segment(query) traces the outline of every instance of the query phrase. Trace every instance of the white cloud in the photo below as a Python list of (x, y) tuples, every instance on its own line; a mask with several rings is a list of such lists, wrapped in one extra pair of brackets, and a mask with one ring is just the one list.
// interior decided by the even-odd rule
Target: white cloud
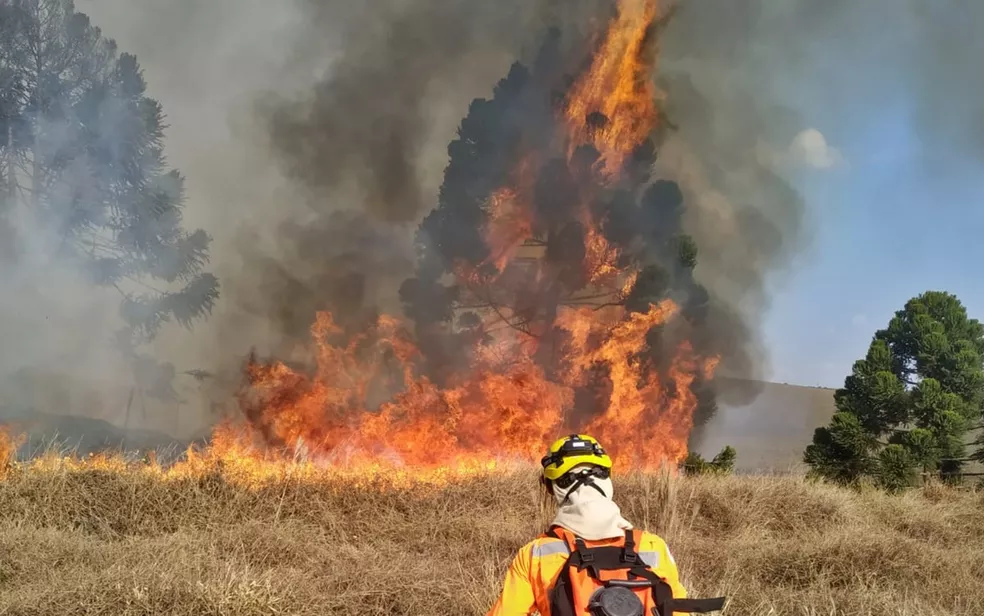
[(862, 313), (861, 314), (857, 314), (853, 316), (851, 321), (854, 326), (859, 327), (865, 325), (867, 322), (867, 316)]
[(839, 165), (844, 162), (844, 158), (839, 151), (828, 144), (824, 135), (816, 129), (811, 128), (801, 131), (793, 140), (789, 149), (789, 154), (797, 163), (818, 169), (829, 169)]

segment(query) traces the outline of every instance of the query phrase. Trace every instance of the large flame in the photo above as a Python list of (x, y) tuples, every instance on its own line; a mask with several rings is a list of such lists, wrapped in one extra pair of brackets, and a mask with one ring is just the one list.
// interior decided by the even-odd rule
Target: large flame
[[(457, 385), (438, 389), (427, 377), (414, 377), (412, 368), (417, 352), (395, 320), (383, 317), (373, 331), (345, 342), (329, 313), (321, 313), (311, 332), (319, 351), (317, 369), (311, 376), (294, 371), (281, 362), (251, 362), (248, 368), (251, 385), (241, 401), (255, 427), (270, 441), (289, 446), (300, 446), (326, 460), (347, 465), (371, 465), (389, 457), (391, 462), (426, 467), (470, 465), (504, 459), (530, 460), (541, 455), (544, 443), (570, 427), (564, 414), (572, 405), (575, 387), (586, 383), (596, 365), (607, 365), (613, 389), (608, 408), (585, 428), (612, 442), (611, 449), (632, 455), (637, 463), (654, 466), (664, 459), (677, 460), (684, 456), (694, 402), (689, 386), (696, 369), (696, 360), (685, 345), (680, 349), (671, 372), (676, 384), (672, 389), (663, 386), (655, 374), (645, 378), (636, 356), (645, 344), (645, 333), (674, 314), (676, 306), (668, 301), (613, 325), (590, 308), (564, 310), (560, 323), (572, 339), (566, 359), (568, 370), (561, 379), (549, 380), (527, 354), (515, 352), (509, 340), (481, 348), (469, 370), (457, 376)], [(374, 409), (368, 402), (375, 384), (400, 392)], [(396, 365), (403, 378), (399, 383), (385, 383), (388, 361)]]
[[(652, 131), (657, 122), (656, 89), (650, 77), (654, 68), (644, 55), (646, 42), (657, 14), (656, 0), (623, 0), (619, 5), (619, 13), (612, 23), (598, 53), (594, 57), (591, 68), (575, 85), (565, 113), (572, 137), (571, 150), (579, 145), (590, 142), (601, 152), (606, 171), (611, 175), (619, 174), (626, 156)], [(599, 122), (584, 122), (590, 116), (597, 118)]]
[[(458, 342), (468, 347), (467, 358), (440, 386), (422, 368), (424, 357), (407, 322), (387, 315), (357, 335), (346, 335), (328, 312), (321, 312), (310, 330), (316, 356), (312, 370), (295, 369), (282, 362), (251, 359), (247, 367), (248, 384), (238, 403), (248, 420), (248, 434), (261, 444), (281, 446), (341, 468), (360, 469), (399, 467), (423, 472), (438, 469), (479, 469), (510, 460), (538, 460), (546, 444), (565, 432), (586, 431), (595, 435), (615, 454), (621, 467), (647, 468), (684, 458), (696, 402), (691, 382), (712, 372), (716, 360), (699, 356), (688, 341), (674, 343), (670, 360), (657, 370), (645, 353), (649, 332), (675, 318), (680, 308), (669, 299), (649, 306), (648, 310), (631, 312), (622, 306), (640, 271), (620, 263), (619, 249), (608, 242), (589, 204), (592, 188), (581, 191), (575, 210), (583, 232), (581, 274), (589, 289), (557, 306), (547, 318), (535, 311), (560, 274), (543, 261), (544, 241), (535, 239), (533, 204), (539, 162), (535, 152), (517, 161), (509, 183), (490, 193), (482, 235), (490, 254), (480, 269), (462, 263), (454, 269), (458, 283), (484, 306), (476, 321), (459, 332)], [(656, 92), (650, 78), (654, 59), (646, 57), (646, 48), (657, 12), (656, 0), (622, 0), (586, 70), (579, 76), (556, 111), (571, 166), (578, 146), (594, 146), (605, 185), (621, 179), (626, 161), (657, 125)], [(212, 448), (245, 455), (245, 441), (227, 426), (218, 431)], [(595, 391), (594, 408), (586, 414), (574, 398), (584, 391)], [(524, 301), (497, 301), (504, 288), (524, 288)], [(545, 353), (551, 354), (550, 362), (535, 359)]]

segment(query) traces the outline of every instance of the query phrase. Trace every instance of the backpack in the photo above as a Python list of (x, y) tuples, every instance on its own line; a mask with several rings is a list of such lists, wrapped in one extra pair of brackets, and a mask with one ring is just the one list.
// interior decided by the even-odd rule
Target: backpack
[(552, 527), (545, 535), (563, 540), (567, 544), (570, 554), (550, 593), (550, 616), (672, 616), (672, 612), (692, 612), (703, 613), (722, 610), (726, 597), (710, 599), (674, 599), (668, 583), (654, 573), (634, 549), (642, 540), (642, 531), (628, 529), (618, 544), (587, 548), (584, 540), (559, 527)]

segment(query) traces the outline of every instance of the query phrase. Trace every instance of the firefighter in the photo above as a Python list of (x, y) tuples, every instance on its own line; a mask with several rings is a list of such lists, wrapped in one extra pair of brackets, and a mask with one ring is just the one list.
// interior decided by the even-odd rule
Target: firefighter
[(686, 590), (680, 581), (677, 566), (664, 540), (654, 534), (638, 530), (622, 517), (619, 506), (612, 500), (613, 488), (610, 476), (613, 461), (594, 437), (574, 433), (553, 443), (541, 461), (542, 468), (541, 483), (547, 494), (557, 505), (556, 515), (546, 532), (520, 549), (510, 564), (501, 594), (487, 616), (528, 616), (537, 612), (542, 616), (650, 616), (655, 613), (666, 616), (673, 612), (705, 612), (720, 610), (725, 599), (686, 599)]

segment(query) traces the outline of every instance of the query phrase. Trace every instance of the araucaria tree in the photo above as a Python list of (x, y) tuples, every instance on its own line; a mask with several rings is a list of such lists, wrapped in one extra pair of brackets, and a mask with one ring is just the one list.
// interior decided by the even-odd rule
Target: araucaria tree
[[(552, 380), (571, 373), (569, 349), (573, 339), (560, 323), (564, 309), (624, 307), (628, 314), (648, 312), (650, 306), (670, 297), (680, 303), (682, 319), (650, 328), (645, 351), (632, 361), (669, 383), (675, 350), (685, 341), (701, 359), (721, 354), (708, 323), (713, 301), (694, 275), (698, 260), (697, 242), (683, 230), (684, 195), (676, 181), (656, 177), (653, 169), (665, 130), (662, 112), (644, 91), (649, 77), (643, 72), (626, 81), (641, 89), (637, 103), (610, 105), (612, 118), (599, 111), (605, 104), (583, 99), (593, 65), (582, 56), (585, 45), (569, 45), (573, 58), (566, 58), (560, 30), (550, 30), (537, 55), (528, 65), (517, 62), (495, 86), (491, 99), (475, 99), (448, 149), (449, 159), (436, 208), (425, 217), (418, 230), (417, 273), (399, 289), (406, 315), (413, 321), (431, 373), (441, 383), (467, 362), (460, 354), (472, 346), (458, 342), (504, 326), (537, 343), (534, 358)], [(610, 376), (602, 361), (596, 361), (591, 382), (577, 388), (574, 410), (590, 414), (610, 404)], [(682, 388), (692, 391), (697, 401), (692, 420), (698, 425), (715, 411), (714, 395), (700, 370), (690, 370)], [(647, 66), (660, 24), (643, 22), (637, 61), (625, 65)], [(618, 135), (631, 134), (622, 124), (636, 110), (631, 125), (653, 125), (634, 141)], [(516, 255), (530, 247), (541, 254), (535, 264)], [(631, 285), (616, 279), (615, 272), (633, 272)], [(463, 332), (451, 333), (443, 326), (454, 321)], [(478, 312), (495, 315), (483, 324)]]
[(984, 325), (968, 317), (965, 308), (955, 296), (942, 292), (927, 292), (908, 301), (903, 310), (898, 311), (886, 329), (876, 332), (866, 357), (856, 362), (844, 385), (835, 395), (837, 412), (828, 426), (817, 429), (803, 457), (816, 474), (843, 483), (852, 483), (869, 476), (885, 488), (895, 490), (912, 484), (921, 472), (939, 473), (945, 478), (958, 474), (966, 461), (984, 457), (984, 450), (979, 450), (968, 457), (967, 447), (971, 432), (981, 426), (984, 401)]
[(80, 265), (96, 284), (117, 288), (123, 296), (121, 316), (126, 325), (118, 335), (122, 348), (133, 358), (139, 386), (149, 393), (167, 394), (169, 379), (161, 379), (160, 367), (136, 351), (137, 345), (154, 337), (163, 323), (173, 321), (187, 326), (208, 314), (218, 295), (218, 281), (203, 269), (208, 260), (209, 237), (202, 229), (189, 233), (182, 228), (183, 177), (167, 167), (163, 151), (163, 116), (161, 104), (145, 95), (146, 85), (136, 58), (117, 49), (69, 0), (0, 0), (0, 204), (0, 216), (10, 220), (18, 209), (35, 238), (45, 230), (51, 251)]

